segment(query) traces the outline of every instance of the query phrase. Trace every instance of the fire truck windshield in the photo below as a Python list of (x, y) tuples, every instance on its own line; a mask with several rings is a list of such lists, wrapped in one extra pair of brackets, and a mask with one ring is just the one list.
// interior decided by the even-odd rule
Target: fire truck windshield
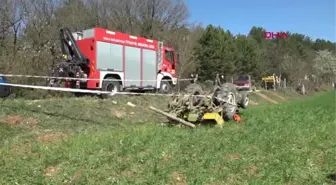
[(170, 50), (165, 50), (165, 59), (171, 63), (174, 63), (174, 52)]

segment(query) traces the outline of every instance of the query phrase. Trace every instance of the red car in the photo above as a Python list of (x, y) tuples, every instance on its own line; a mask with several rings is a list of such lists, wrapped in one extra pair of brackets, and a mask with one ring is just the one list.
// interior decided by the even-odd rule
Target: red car
[(239, 79), (233, 82), (233, 83), (238, 90), (249, 90), (250, 88), (249, 76), (247, 75), (242, 75), (237, 78)]

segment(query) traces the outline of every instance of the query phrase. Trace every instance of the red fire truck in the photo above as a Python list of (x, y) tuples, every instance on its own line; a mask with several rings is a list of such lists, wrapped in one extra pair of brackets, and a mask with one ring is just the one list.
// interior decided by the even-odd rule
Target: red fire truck
[[(57, 77), (71, 77), (81, 79), (79, 80), (69, 80), (65, 81), (67, 87), (85, 89), (100, 89), (104, 91), (115, 91), (138, 90), (144, 91), (149, 90), (158, 90), (163, 93), (169, 92), (172, 86), (176, 85), (177, 81), (175, 70), (176, 70), (176, 56), (173, 48), (164, 46), (162, 42), (145, 38), (99, 28), (95, 28), (73, 33), (67, 28), (61, 30), (60, 35), (61, 43), (61, 47), (65, 60), (53, 67), (52, 76)], [(55, 86), (59, 86), (62, 80), (52, 79), (50, 85)]]

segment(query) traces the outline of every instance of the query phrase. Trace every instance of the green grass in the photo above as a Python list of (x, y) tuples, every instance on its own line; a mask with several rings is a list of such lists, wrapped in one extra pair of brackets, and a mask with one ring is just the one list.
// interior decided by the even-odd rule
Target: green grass
[[(192, 129), (162, 126), (159, 122), (165, 122), (164, 118), (148, 110), (147, 106), (152, 104), (159, 108), (165, 108), (165, 100), (160, 97), (134, 97), (117, 99), (117, 105), (110, 100), (105, 101), (92, 98), (85, 99), (59, 99), (38, 101), (8, 100), (1, 102), (0, 127), (0, 184), (159, 184), (238, 184), (267, 185), (282, 184), (286, 185), (333, 184), (326, 176), (335, 172), (336, 161), (335, 124), (335, 92), (328, 92), (290, 102), (279, 104), (254, 106), (242, 112), (244, 123), (225, 123), (224, 128), (203, 127)], [(133, 108), (124, 105), (129, 101), (137, 105)], [(61, 131), (66, 137), (60, 140)], [(51, 176), (44, 176), (47, 170)], [(49, 133), (59, 133), (53, 136)]]

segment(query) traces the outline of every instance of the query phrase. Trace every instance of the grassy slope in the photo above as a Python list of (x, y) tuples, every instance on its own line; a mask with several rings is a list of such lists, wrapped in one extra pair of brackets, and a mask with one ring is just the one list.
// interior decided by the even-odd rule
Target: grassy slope
[[(157, 102), (164, 102), (163, 98), (153, 98), (134, 97), (118, 100), (117, 106), (110, 101), (91, 99), (84, 101), (69, 99), (29, 102), (23, 100), (13, 101), (5, 101), (1, 103), (0, 124), (1, 143), (0, 154), (0, 184), (72, 184), (136, 184), (166, 184), (170, 183), (185, 184), (298, 184), (319, 184), (328, 183), (326, 176), (335, 171), (335, 92), (330, 92), (279, 105), (265, 105), (255, 106), (242, 112), (245, 122), (241, 124), (227, 123), (223, 129), (203, 127), (195, 130), (160, 126), (156, 123), (165, 120), (146, 109), (147, 105), (155, 102), (154, 106), (161, 108)], [(135, 104), (142, 102), (143, 107), (139, 106), (132, 108), (125, 106), (128, 100)], [(61, 135), (66, 138), (60, 140)]]

